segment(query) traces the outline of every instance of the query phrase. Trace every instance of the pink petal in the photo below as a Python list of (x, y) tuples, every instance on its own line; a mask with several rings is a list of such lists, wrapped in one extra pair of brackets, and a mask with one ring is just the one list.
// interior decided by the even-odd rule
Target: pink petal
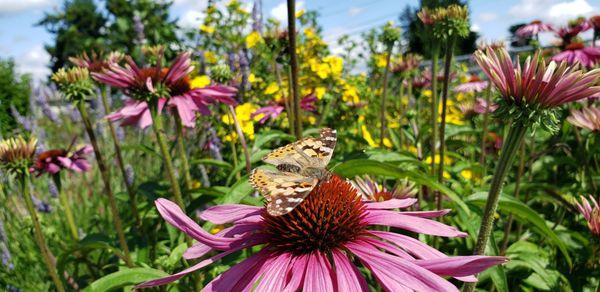
[(463, 277), (473, 275), (481, 272), (492, 266), (508, 262), (508, 258), (499, 256), (456, 256), (454, 257), (450, 257), (415, 261), (416, 264), (436, 274), (443, 276)]
[(369, 210), (364, 220), (371, 225), (381, 225), (401, 228), (410, 231), (424, 234), (451, 237), (467, 237), (466, 233), (458, 231), (455, 227), (449, 226), (436, 221), (403, 214), (401, 213), (384, 210)]
[(168, 103), (171, 107), (175, 107), (183, 125), (189, 128), (195, 128), (195, 123), (196, 117), (195, 112), (198, 111), (198, 108), (189, 96), (174, 96), (169, 99)]
[(308, 261), (302, 292), (312, 292), (333, 291), (332, 272), (331, 267), (326, 257), (317, 251), (312, 253), (308, 255)]
[(408, 211), (402, 212), (403, 215), (407, 215), (419, 217), (424, 218), (435, 218), (446, 215), (447, 214), (452, 210), (450, 209), (442, 209), (444, 210), (426, 211)]
[(410, 198), (406, 199), (392, 199), (380, 202), (371, 202), (365, 203), (366, 206), (368, 210), (386, 209), (390, 209), (405, 208), (411, 206), (417, 202), (418, 200), (413, 198)]
[(225, 291), (241, 291), (234, 288), (240, 286), (245, 287), (249, 285), (256, 274), (256, 273), (265, 262), (269, 260), (271, 253), (264, 249), (235, 265), (225, 272), (219, 275), (203, 288), (202, 291), (210, 292), (212, 291), (216, 292)]
[(333, 250), (332, 255), (333, 261), (335, 266), (336, 274), (336, 283), (335, 291), (370, 291), (367, 282), (361, 274), (357, 267), (353, 265), (345, 254), (338, 250)]
[(286, 277), (289, 271), (289, 267), (291, 262), (292, 256), (288, 253), (283, 253), (275, 257), (275, 259), (262, 271), (262, 278), (257, 286), (252, 290), (257, 291), (269, 291), (278, 292), (282, 291), (285, 287)]
[(261, 214), (263, 208), (259, 207), (239, 204), (228, 204), (226, 205), (219, 205), (210, 207), (200, 214), (200, 218), (204, 220), (209, 221), (215, 224), (222, 224), (231, 223), (244, 218), (251, 215), (257, 215)]
[(308, 263), (308, 255), (300, 255), (293, 258), (293, 263), (290, 270), (289, 269), (288, 276), (289, 280), (283, 292), (297, 292), (304, 279), (305, 274)]

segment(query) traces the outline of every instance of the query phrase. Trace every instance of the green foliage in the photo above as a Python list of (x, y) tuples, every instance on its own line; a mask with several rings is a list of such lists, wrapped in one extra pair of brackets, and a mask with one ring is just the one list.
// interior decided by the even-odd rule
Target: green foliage
[(20, 114), (25, 116), (28, 114), (30, 93), (30, 77), (27, 75), (20, 75), (15, 70), (15, 65), (13, 60), (0, 59), (0, 134), (5, 137), (11, 134), (18, 125), (12, 113), (11, 107), (14, 107)]

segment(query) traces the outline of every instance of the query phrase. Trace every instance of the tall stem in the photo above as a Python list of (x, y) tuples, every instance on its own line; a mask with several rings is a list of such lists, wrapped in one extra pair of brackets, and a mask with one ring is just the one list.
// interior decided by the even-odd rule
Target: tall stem
[(77, 241), (79, 240), (79, 236), (72, 211), (71, 209), (69, 200), (65, 192), (63, 191), (61, 182), (60, 173), (55, 173), (52, 177), (58, 191), (59, 196), (59, 200), (64, 210), (66, 218), (69, 228), (74, 240)]
[(34, 237), (40, 249), (44, 262), (53, 281), (56, 286), (56, 289), (60, 292), (65, 291), (62, 282), (59, 277), (54, 264), (42, 232), (41, 225), (38, 218), (31, 196), (29, 192), (29, 180), (28, 169), (25, 169), (24, 173), (20, 177), (20, 184), (23, 197), (25, 201), (26, 207), (32, 219), (34, 227)]
[(115, 198), (110, 183), (110, 177), (104, 160), (99, 148), (97, 140), (90, 120), (84, 102), (79, 102), (77, 105), (88, 136), (92, 145), (104, 185), (104, 190), (108, 198), (111, 211), (120, 246), (123, 251), (125, 263), (129, 267), (133, 267), (128, 246), (125, 238), (125, 234), (123, 230), (122, 223)]
[[(108, 121), (108, 123), (115, 152), (115, 156), (117, 161), (117, 164), (121, 172), (122, 177), (129, 197), (130, 205), (131, 210), (136, 222), (137, 227), (141, 225), (141, 221), (137, 207), (136, 198), (136, 194), (132, 186), (129, 182), (127, 178), (127, 172), (124, 164), (120, 145), (115, 128), (112, 122)], [(111, 111), (108, 101), (106, 93), (106, 89), (103, 88), (101, 92), (102, 100), (103, 105), (107, 114)]]
[[(484, 251), (492, 231), (493, 225), (494, 215), (496, 211), (501, 191), (508, 171), (512, 165), (515, 157), (516, 152), (527, 130), (528, 126), (521, 122), (516, 122), (511, 125), (508, 133), (507, 138), (502, 148), (498, 163), (495, 170), (485, 207), (474, 252), (475, 255), (482, 255)], [(476, 283), (467, 283), (464, 287), (463, 291), (473, 291)]]
[(482, 183), (484, 183), (484, 179), (487, 173), (486, 160), (486, 140), (488, 133), (488, 124), (490, 104), (490, 99), (492, 92), (491, 81), (487, 88), (486, 101), (486, 109), (483, 115), (482, 133), (481, 144), (481, 150), (479, 163), (482, 168)]
[(184, 139), (182, 123), (181, 118), (178, 113), (175, 113), (175, 119), (177, 139), (177, 146), (181, 161), (184, 174), (184, 178), (185, 186), (187, 190), (191, 190), (193, 187), (192, 178), (190, 172), (190, 168), (187, 156), (186, 150), (183, 139)]
[(151, 115), (153, 122), (152, 127), (156, 137), (157, 142), (159, 146), (167, 174), (170, 181), (175, 201), (182, 209), (185, 209), (181, 191), (172, 163), (172, 158), (169, 152), (169, 149), (166, 140), (166, 136), (164, 132), (162, 116), (158, 112), (158, 104), (154, 104), (150, 106)]
[(434, 43), (432, 51), (431, 78), (431, 90), (432, 94), (431, 99), (431, 109), (430, 107), (432, 123), (431, 138), (431, 151), (430, 155), (431, 159), (431, 163), (430, 167), (431, 171), (431, 175), (435, 175), (435, 156), (437, 144), (437, 117), (438, 105), (437, 96), (438, 92), (437, 87), (437, 75), (438, 67), (439, 49), (439, 45)]
[[(519, 198), (521, 182), (522, 177), (524, 172), (525, 162), (525, 145), (524, 140), (520, 142), (519, 159), (519, 163), (517, 175), (515, 179), (515, 186), (513, 196), (517, 199)], [(508, 246), (509, 237), (512, 226), (514, 219), (513, 214), (510, 214), (506, 224), (499, 254), (504, 255), (506, 250)]]
[[(438, 182), (442, 183), (443, 181), (444, 166), (445, 146), (445, 132), (446, 122), (447, 102), (448, 96), (451, 66), (453, 54), (455, 39), (454, 37), (450, 37), (447, 42), (445, 52), (445, 58), (443, 83), (442, 100), (442, 104), (441, 123), (439, 131), (440, 147), (440, 162), (438, 168)], [(437, 208), (441, 210), (442, 196), (440, 191), (436, 192), (437, 198)]]
[(302, 138), (302, 120), (300, 108), (300, 101), (298, 89), (298, 72), (296, 48), (296, 37), (295, 24), (296, 20), (295, 11), (295, 0), (287, 0), (288, 24), (288, 30), (289, 46), (288, 51), (290, 56), (291, 78), (292, 76), (291, 82), (293, 106), (294, 118), (294, 130), (296, 137), (298, 140)]
[(386, 103), (387, 95), (388, 79), (390, 63), (393, 46), (389, 46), (386, 51), (386, 62), (383, 79), (383, 83), (381, 103), (380, 118), (380, 140), (379, 147), (385, 147), (383, 142), (385, 137), (386, 125)]
[(249, 152), (245, 138), (238, 119), (237, 118), (235, 111), (235, 109), (230, 104), (229, 108), (230, 114), (231, 114), (238, 138), (242, 147), (245, 159), (245, 163), (247, 174), (250, 174), (251, 170), (251, 164)]

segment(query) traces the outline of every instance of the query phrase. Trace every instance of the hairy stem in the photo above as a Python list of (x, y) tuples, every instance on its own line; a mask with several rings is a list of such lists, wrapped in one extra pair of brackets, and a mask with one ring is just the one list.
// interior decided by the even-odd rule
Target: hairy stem
[(294, 114), (294, 130), (296, 137), (298, 140), (302, 138), (302, 118), (300, 108), (300, 100), (298, 88), (298, 71), (296, 47), (296, 37), (295, 24), (296, 20), (295, 11), (295, 0), (287, 0), (288, 26), (288, 31), (289, 45), (288, 52), (290, 56), (291, 78), (292, 97), (293, 103), (292, 105)]
[(79, 240), (79, 236), (70, 204), (69, 200), (66, 194), (63, 190), (60, 175), (60, 173), (57, 173), (51, 176), (55, 184), (58, 191), (59, 196), (59, 200), (64, 210), (68, 226), (72, 235), (74, 240), (77, 241)]
[(437, 85), (437, 75), (438, 67), (439, 49), (440, 51), (439, 45), (435, 44), (434, 43), (432, 51), (431, 78), (431, 94), (432, 92), (430, 108), (432, 124), (431, 135), (431, 151), (430, 155), (431, 159), (430, 170), (431, 175), (435, 175), (435, 156), (437, 145), (437, 119), (438, 103), (437, 96), (438, 92)]
[(183, 139), (184, 139), (183, 130), (181, 119), (178, 113), (175, 113), (175, 119), (177, 139), (177, 146), (181, 161), (184, 174), (184, 180), (185, 186), (187, 190), (191, 190), (193, 188), (192, 179), (190, 172), (190, 168)]
[[(442, 94), (442, 104), (441, 123), (439, 131), (440, 147), (439, 153), (440, 160), (438, 168), (438, 182), (443, 183), (444, 164), (445, 148), (445, 135), (446, 121), (447, 103), (449, 87), (451, 66), (453, 55), (454, 48), (455, 38), (451, 37), (447, 42), (447, 46), (445, 50), (445, 55), (444, 74)], [(442, 194), (438, 191), (436, 194), (437, 201), (437, 205), (438, 211), (442, 206)]]
[(382, 88), (381, 108), (380, 111), (380, 140), (379, 147), (385, 147), (383, 142), (385, 137), (386, 125), (386, 103), (387, 95), (388, 79), (390, 64), (392, 50), (394, 46), (388, 46), (386, 53), (386, 65), (385, 65)]

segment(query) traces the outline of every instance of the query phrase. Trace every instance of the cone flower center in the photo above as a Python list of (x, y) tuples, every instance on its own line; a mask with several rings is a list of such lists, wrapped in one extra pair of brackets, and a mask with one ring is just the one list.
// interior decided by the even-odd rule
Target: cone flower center
[(567, 51), (568, 50), (580, 50), (584, 48), (584, 44), (582, 43), (572, 43), (566, 46)]
[[(139, 79), (135, 81), (137, 81), (136, 87), (142, 88), (146, 88), (146, 83), (149, 78), (154, 85), (165, 82), (163, 82), (168, 72), (169, 68), (163, 68), (158, 72), (159, 69), (156, 67), (141, 68), (139, 74)], [(182, 78), (171, 84), (165, 84), (168, 88), (171, 96), (178, 96), (183, 94), (187, 92), (191, 89), (189, 79), (186, 75), (184, 78)]]
[(283, 252), (291, 252), (295, 254), (305, 254), (314, 251), (326, 252), (339, 247), (363, 234), (366, 228), (366, 224), (363, 219), (365, 214), (365, 207), (358, 194), (351, 184), (337, 176), (333, 175), (329, 180), (320, 182), (305, 199), (302, 203), (289, 213), (281, 216), (271, 216), (265, 210), (263, 217), (266, 225), (265, 233), (271, 238), (269, 242), (272, 247)]

